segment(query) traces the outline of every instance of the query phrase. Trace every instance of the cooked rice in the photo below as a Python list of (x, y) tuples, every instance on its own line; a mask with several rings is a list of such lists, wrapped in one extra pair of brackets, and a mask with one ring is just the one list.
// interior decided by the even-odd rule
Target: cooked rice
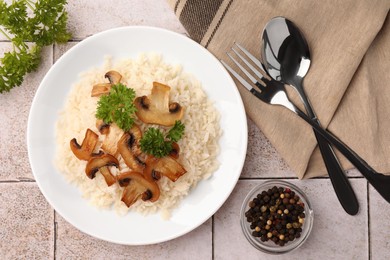
[[(168, 64), (164, 62), (161, 55), (153, 54), (142, 54), (136, 59), (125, 59), (114, 62), (109, 57), (105, 61), (104, 66), (92, 69), (80, 75), (80, 80), (72, 87), (64, 108), (60, 113), (56, 130), (57, 148), (55, 164), (71, 183), (75, 184), (81, 190), (83, 197), (89, 200), (92, 205), (105, 208), (113, 208), (120, 214), (125, 214), (130, 210), (135, 210), (143, 214), (153, 213), (160, 211), (164, 219), (169, 217), (171, 212), (200, 180), (208, 178), (220, 166), (217, 157), (219, 150), (219, 138), (221, 134), (219, 123), (219, 114), (203, 90), (200, 82), (192, 76), (183, 72), (181, 66)], [(121, 201), (122, 189), (117, 183), (108, 188), (102, 175), (98, 173), (92, 181), (86, 176), (85, 171), (86, 162), (76, 158), (70, 150), (69, 141), (75, 137), (79, 143), (82, 143), (87, 127), (97, 133), (95, 113), (98, 99), (90, 96), (93, 84), (105, 82), (104, 74), (110, 70), (117, 70), (123, 77), (121, 82), (135, 90), (137, 96), (150, 94), (153, 80), (171, 86), (170, 99), (181, 104), (186, 109), (182, 121), (185, 125), (185, 134), (179, 142), (180, 148), (180, 155), (179, 162), (186, 168), (187, 172), (175, 182), (171, 182), (168, 178), (162, 177), (158, 182), (161, 192), (159, 200), (153, 203), (139, 200), (129, 208)], [(116, 174), (130, 170), (120, 157), (120, 171), (111, 166), (111, 171)], [(152, 125), (145, 126), (137, 120), (142, 129)], [(100, 135), (99, 140), (103, 141), (104, 136)]]

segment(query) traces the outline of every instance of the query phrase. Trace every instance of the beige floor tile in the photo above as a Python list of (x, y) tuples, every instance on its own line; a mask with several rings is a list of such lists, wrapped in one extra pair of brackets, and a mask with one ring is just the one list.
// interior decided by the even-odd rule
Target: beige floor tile
[[(52, 46), (44, 48), (42, 55), (42, 61), (37, 71), (27, 75), (22, 85), (14, 88), (9, 92), (0, 95), (0, 120), (1, 124), (0, 133), (0, 149), (7, 152), (0, 152), (0, 180), (14, 180), (33, 179), (30, 168), (27, 151), (26, 140), (27, 121), (31, 104), (36, 91), (42, 79), (52, 64)], [(2, 42), (0, 45), (0, 56), (11, 48), (11, 44)]]
[(248, 119), (248, 147), (247, 152), (246, 159), (241, 176), (247, 178), (258, 178), (281, 177), (296, 177), (295, 173), (288, 166), (268, 140), (259, 129), (253, 122), (252, 120)]
[(188, 234), (173, 240), (158, 244), (142, 246), (130, 246), (114, 244), (94, 238), (81, 232), (72, 226), (57, 214), (57, 232), (56, 255), (57, 259), (73, 259), (77, 258), (90, 259), (141, 259), (145, 260), (152, 259), (212, 259), (212, 231), (211, 218), (202, 225)]
[(354, 179), (351, 181), (355, 191), (360, 191), (357, 195), (360, 205), (360, 212), (355, 216), (351, 216), (344, 212), (339, 204), (328, 179), (304, 180), (289, 180), (293, 183), (302, 188), (311, 201), (315, 216), (314, 221), (313, 230), (305, 244), (295, 251), (281, 256), (275, 256), (266, 254), (256, 250), (247, 242), (241, 231), (239, 223), (239, 213), (242, 202), (247, 192), (254, 186), (263, 181), (245, 180), (239, 181), (233, 193), (221, 210), (219, 210), (215, 216), (214, 239), (214, 245), (215, 259), (309, 259), (368, 259), (368, 229), (367, 216), (366, 181), (363, 179)]
[(53, 258), (54, 246), (54, 212), (42, 195), (35, 182), (25, 182), (21, 183), (0, 183), (0, 242), (1, 259), (48, 259)]
[(371, 259), (373, 260), (388, 259), (390, 256), (390, 224), (389, 220), (390, 212), (390, 207), (389, 203), (384, 200), (374, 188), (370, 184), (369, 191), (370, 215), (370, 232), (371, 254)]

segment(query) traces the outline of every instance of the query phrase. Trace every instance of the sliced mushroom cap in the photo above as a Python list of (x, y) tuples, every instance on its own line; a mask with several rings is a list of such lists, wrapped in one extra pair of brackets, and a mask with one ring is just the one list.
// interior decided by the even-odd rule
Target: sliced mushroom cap
[(106, 123), (101, 119), (98, 119), (96, 122), (96, 127), (98, 130), (102, 135), (106, 135), (109, 134), (110, 130), (110, 124)]
[(84, 139), (81, 145), (79, 145), (75, 137), (70, 142), (70, 147), (72, 151), (77, 158), (81, 160), (88, 160), (92, 157), (100, 156), (104, 153), (100, 150), (99, 153), (93, 153), (94, 150), (98, 142), (98, 135), (88, 128), (85, 134), (85, 135)]
[(170, 156), (160, 158), (156, 158), (150, 155), (145, 162), (146, 166), (144, 171), (144, 175), (147, 180), (159, 180), (161, 177), (161, 175), (165, 176), (174, 182), (187, 172), (185, 168), (178, 162)]
[(109, 71), (105, 74), (105, 78), (107, 78), (112, 85), (118, 84), (121, 80), (122, 79), (122, 75), (119, 72), (112, 70), (110, 71)]
[(177, 103), (176, 102), (172, 103), (169, 102), (169, 97), (170, 87), (166, 85), (157, 82), (153, 82), (153, 86), (150, 96), (145, 96), (137, 97), (134, 102), (137, 109), (136, 113), (139, 119), (145, 123), (156, 124), (166, 126), (170, 126), (174, 125), (175, 121), (179, 120), (183, 117), (184, 113), (184, 108)]
[(142, 174), (138, 172), (133, 171), (125, 172), (117, 176), (117, 179), (120, 185), (125, 188), (123, 192), (121, 200), (125, 203), (128, 208), (137, 201), (141, 197), (145, 201), (149, 201), (153, 202), (157, 201), (160, 195), (160, 190), (158, 186), (154, 181), (150, 181), (146, 180)]
[(97, 172), (100, 171), (100, 172), (103, 176), (108, 186), (110, 186), (116, 182), (116, 178), (112, 175), (108, 167), (111, 166), (119, 167), (119, 161), (113, 156), (109, 154), (104, 154), (103, 156), (91, 158), (88, 162), (85, 171), (86, 175), (91, 179), (95, 178)]
[(143, 161), (138, 157), (142, 153), (141, 151), (139, 142), (142, 137), (142, 133), (138, 125), (134, 125), (129, 131), (124, 133), (121, 138), (118, 142), (118, 150), (127, 166), (133, 170), (139, 172), (143, 171), (145, 165)]
[(175, 142), (173, 142), (172, 145), (172, 149), (170, 153), (169, 152), (169, 156), (170, 156), (175, 159), (178, 159), (179, 157), (180, 149), (179, 145)]
[(108, 94), (110, 92), (112, 85), (118, 84), (122, 78), (122, 75), (118, 72), (113, 70), (106, 72), (105, 76), (109, 81), (109, 83), (100, 83), (93, 86), (91, 94), (92, 97), (98, 97), (102, 95)]

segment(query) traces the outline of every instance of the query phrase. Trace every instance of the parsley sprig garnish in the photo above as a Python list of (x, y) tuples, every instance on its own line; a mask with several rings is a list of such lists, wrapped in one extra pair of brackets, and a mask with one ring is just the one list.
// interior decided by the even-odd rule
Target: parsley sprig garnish
[(120, 128), (125, 131), (127, 131), (133, 126), (135, 117), (136, 108), (134, 104), (135, 92), (132, 88), (129, 88), (119, 82), (118, 84), (112, 86), (108, 95), (102, 95), (99, 100), (97, 105), (96, 118), (101, 119), (106, 123), (115, 123)]
[[(26, 74), (37, 69), (40, 62), (42, 47), (56, 43), (65, 43), (71, 38), (71, 34), (66, 30), (67, 16), (65, 9), (66, 0), (38, 0), (34, 2), (33, 0), (14, 0), (11, 4), (7, 5), (4, 0), (0, 0), (0, 33), (4, 35), (13, 45), (13, 50), (5, 53), (0, 60), (0, 93), (7, 92), (14, 87), (21, 85)], [(29, 9), (31, 9), (31, 14), (27, 14)]]
[(146, 130), (143, 135), (140, 141), (141, 150), (146, 153), (154, 156), (160, 158), (168, 155), (172, 150), (172, 143), (179, 141), (182, 137), (184, 133), (185, 128), (184, 124), (180, 121), (176, 121), (174, 125), (168, 132), (165, 137), (163, 132), (160, 129), (151, 127)]

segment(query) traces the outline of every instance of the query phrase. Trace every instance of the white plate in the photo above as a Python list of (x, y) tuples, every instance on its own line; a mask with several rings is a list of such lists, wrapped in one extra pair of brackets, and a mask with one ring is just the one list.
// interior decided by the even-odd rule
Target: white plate
[[(124, 27), (103, 32), (90, 37), (73, 47), (52, 66), (39, 87), (33, 101), (28, 121), (27, 140), (29, 159), (35, 179), (42, 193), (55, 210), (66, 220), (80, 230), (94, 237), (119, 244), (136, 245), (152, 244), (170, 240), (185, 234), (202, 224), (220, 208), (232, 191), (240, 175), (245, 159), (247, 144), (247, 121), (242, 101), (234, 82), (218, 60), (204, 48), (185, 36), (162, 29), (146, 27)], [(217, 108), (221, 114), (221, 126), (223, 133), (220, 142), (221, 153), (218, 158), (222, 165), (211, 178), (200, 182), (173, 212), (170, 220), (163, 220), (158, 214), (143, 216), (134, 212), (122, 217), (109, 210), (99, 210), (89, 205), (75, 186), (67, 182), (62, 174), (53, 165), (55, 150), (55, 123), (72, 84), (78, 80), (79, 73), (103, 64), (105, 56), (109, 55), (114, 58), (136, 58), (140, 52), (149, 52), (162, 53), (165, 62), (183, 64), (183, 70), (197, 76), (210, 99), (214, 101)]]

